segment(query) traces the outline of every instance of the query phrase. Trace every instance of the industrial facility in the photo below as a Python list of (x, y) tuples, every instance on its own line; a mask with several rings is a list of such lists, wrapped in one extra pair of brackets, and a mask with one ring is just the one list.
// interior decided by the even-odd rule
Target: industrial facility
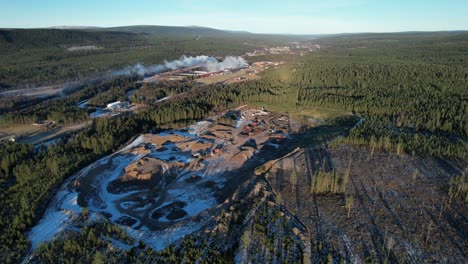
[[(198, 65), (197, 66), (180, 69), (165, 72), (153, 75), (153, 76), (147, 78), (142, 82), (153, 82), (165, 80), (176, 80), (180, 81), (187, 80), (192, 80), (210, 77), (213, 76), (231, 73), (231, 72), (236, 70), (227, 69), (214, 71), (207, 71), (204, 65)], [(240, 69), (235, 69), (238, 70)]]
[(197, 80), (198, 83), (203, 84), (223, 83), (226, 84), (258, 78), (258, 73), (270, 68), (276, 67), (285, 62), (254, 62), (256, 63), (233, 69), (226, 69), (209, 71), (205, 65), (200, 65), (159, 73), (144, 79), (143, 82), (149, 83), (163, 81), (188, 81)]

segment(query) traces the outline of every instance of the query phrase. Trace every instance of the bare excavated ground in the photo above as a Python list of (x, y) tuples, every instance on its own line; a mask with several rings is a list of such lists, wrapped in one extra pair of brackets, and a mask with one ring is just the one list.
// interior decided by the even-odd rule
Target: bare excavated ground
[[(460, 175), (467, 166), (466, 162), (444, 160), (436, 158), (427, 158), (385, 153), (372, 154), (365, 150), (343, 145), (331, 150), (324, 145), (306, 148), (300, 152), (275, 164), (265, 176), (275, 192), (280, 195), (287, 209), (296, 215), (307, 226), (312, 243), (311, 256), (312, 263), (322, 260), (329, 254), (334, 254), (347, 261), (356, 263), (365, 261), (382, 263), (387, 260), (396, 263), (419, 263), (423, 262), (446, 263), (464, 263), (467, 257), (468, 213), (465, 201), (456, 200), (448, 201), (448, 185), (450, 177)], [(333, 194), (321, 195), (311, 194), (310, 189), (312, 178), (317, 171), (335, 171), (342, 174), (349, 169), (350, 177), (345, 194)], [(349, 213), (349, 219), (345, 200), (347, 196), (352, 196), (354, 203)]]
[(239, 184), (251, 177), (253, 169), (260, 164), (270, 159), (277, 158), (283, 153), (290, 151), (290, 146), (286, 144), (291, 125), (286, 115), (262, 112), (262, 116), (256, 116), (257, 110), (242, 109), (242, 117), (238, 111), (238, 120), (232, 120), (231, 125), (213, 121), (203, 121), (189, 128), (155, 134), (146, 134), (141, 136), (126, 148), (90, 166), (86, 173), (81, 173), (73, 183), (77, 194), (77, 202), (79, 206), (88, 208), (105, 216), (112, 221), (139, 230), (160, 231), (182, 222), (187, 222), (202, 212), (221, 204), (237, 189)]
[(242, 109), (242, 118), (238, 112), (238, 120), (214, 119), (210, 121), (203, 121), (187, 128), (154, 134), (141, 135), (120, 151), (100, 159), (83, 169), (67, 181), (59, 190), (41, 221), (33, 229), (29, 235), (34, 248), (40, 243), (51, 239), (64, 230), (73, 230), (74, 222), (85, 208), (88, 208), (91, 219), (106, 218), (110, 221), (125, 226), (130, 235), (143, 240), (154, 248), (161, 249), (184, 236), (204, 229), (219, 212), (218, 208), (238, 190), (240, 184), (252, 179), (254, 168), (271, 159), (275, 159), (290, 152), (294, 146), (289, 143), (294, 142), (289, 135), (289, 131), (298, 129), (297, 124), (291, 124), (286, 116), (274, 113), (262, 113), (262, 116), (255, 116), (256, 110)]

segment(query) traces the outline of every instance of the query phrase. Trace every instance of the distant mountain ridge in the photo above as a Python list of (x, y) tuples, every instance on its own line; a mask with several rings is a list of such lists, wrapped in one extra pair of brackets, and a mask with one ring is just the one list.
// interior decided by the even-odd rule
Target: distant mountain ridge
[(394, 36), (402, 37), (415, 35), (426, 36), (444, 36), (465, 35), (467, 31), (422, 32), (415, 31), (411, 32), (379, 33), (353, 33), (331, 34), (305, 34), (301, 35), (285, 34), (258, 34), (245, 31), (237, 31), (223, 30), (199, 26), (172, 26), (150, 25), (135, 25), (131, 26), (107, 27), (73, 26), (60, 26), (45, 28), (19, 29), (9, 28), (0, 29), (0, 52), (11, 50), (34, 48), (66, 48), (72, 46), (84, 46), (88, 45), (109, 46), (132, 46), (146, 43), (149, 37), (154, 36), (197, 39), (202, 38), (214, 38), (237, 39), (240, 37), (247, 40), (252, 39), (280, 39), (284, 41), (292, 41), (322, 38), (322, 39), (339, 37), (340, 38), (354, 37), (365, 38), (374, 38)]
[(0, 29), (0, 50), (10, 49), (35, 48), (47, 48), (60, 47), (74, 45), (113, 45), (118, 42), (121, 43), (132, 43), (144, 41), (144, 37), (149, 35), (175, 37), (211, 37), (222, 38), (237, 37), (241, 35), (250, 36), (264, 36), (245, 32), (241, 32), (227, 31), (204, 27), (197, 27), (193, 26), (189, 27), (161, 26), (139, 25), (135, 26), (107, 27), (61, 26), (49, 28), (15, 29)]
[(97, 45), (105, 43), (112, 43), (116, 41), (124, 41), (135, 40), (139, 37), (135, 34), (124, 32), (102, 32), (81, 30), (59, 29), (52, 29), (0, 29), (0, 50), (10, 49), (35, 48), (46, 48), (76, 45)]
[(163, 35), (172, 35), (189, 34), (211, 36), (224, 36), (232, 34), (228, 31), (205, 27), (191, 26), (186, 27), (170, 26), (146, 25), (137, 25), (133, 26), (126, 26), (116, 27), (100, 28), (96, 30), (103, 31), (115, 31), (133, 33), (140, 34)]
[(62, 26), (57, 26), (49, 27), (47, 28), (54, 29), (71, 29), (69, 30), (78, 29), (84, 30), (89, 29), (97, 29), (102, 27), (85, 26), (68, 26), (64, 25)]

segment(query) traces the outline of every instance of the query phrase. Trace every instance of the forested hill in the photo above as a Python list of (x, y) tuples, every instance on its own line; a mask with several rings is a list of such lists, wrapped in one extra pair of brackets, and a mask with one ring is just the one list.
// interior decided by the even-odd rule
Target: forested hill
[(1, 51), (13, 49), (15, 50), (33, 48), (61, 48), (79, 45), (111, 45), (117, 42), (124, 44), (132, 41), (137, 41), (142, 39), (137, 34), (124, 32), (109, 32), (105, 31), (101, 32), (97, 32), (78, 30), (46, 29), (0, 29), (0, 49)]
[(116, 70), (139, 63), (149, 65), (162, 63), (163, 61), (176, 59), (183, 55), (192, 56), (202, 55), (223, 56), (244, 54), (245, 52), (270, 46), (278, 46), (299, 39), (291, 36), (281, 36), (253, 34), (245, 32), (233, 32), (201, 27), (130, 26), (129, 26), (127, 27), (103, 28), (37, 29), (0, 29), (0, 52), (2, 59), (0, 63), (0, 87), (5, 90), (25, 87), (58, 84), (70, 81), (80, 81), (91, 76), (97, 76), (107, 71)]
[[(214, 37), (220, 37), (239, 36), (236, 34), (216, 29), (197, 27), (180, 27), (158, 26), (126, 26), (124, 27), (100, 28), (85, 28), (81, 29), (67, 28), (63, 29), (49, 28), (27, 29), (0, 29), (0, 50), (11, 49), (15, 50), (32, 48), (61, 48), (73, 46), (96, 45), (106, 46), (127, 45), (136, 42), (143, 42), (145, 36), (174, 37), (191, 37), (196, 38), (197, 36)], [(149, 44), (147, 38), (145, 44)]]
[[(233, 32), (204, 27), (195, 27), (197, 26), (189, 27), (163, 26), (142, 25), (138, 25), (134, 26), (127, 26), (104, 28), (99, 28), (95, 30), (102, 31), (112, 31), (134, 33), (142, 34), (159, 35), (170, 35), (174, 36), (187, 35), (191, 35), (196, 37), (198, 35), (214, 37), (218, 37), (234, 35)], [(249, 33), (243, 33), (246, 34), (251, 34)]]
[(190, 27), (162, 26), (141, 25), (136, 26), (130, 26), (99, 28), (65, 28), (61, 29), (55, 28), (21, 29), (0, 29), (0, 51), (8, 49), (47, 48), (60, 48), (72, 46), (96, 45), (111, 46), (119, 46), (131, 44), (137, 44), (134, 42), (140, 42), (151, 45), (152, 39), (160, 37), (185, 38), (210, 37), (211, 38), (241, 38), (263, 40), (267, 39), (272, 40), (291, 40), (294, 36), (267, 35), (245, 32), (227, 31), (204, 27), (198, 27), (194, 26)]
[(424, 61), (430, 63), (455, 65), (461, 65), (468, 66), (468, 61), (464, 58), (468, 53), (468, 31), (448, 31), (444, 32), (413, 32), (391, 33), (372, 33), (323, 37), (315, 41), (331, 52), (342, 55), (346, 53), (357, 55), (361, 54), (367, 57), (390, 57), (394, 60)]

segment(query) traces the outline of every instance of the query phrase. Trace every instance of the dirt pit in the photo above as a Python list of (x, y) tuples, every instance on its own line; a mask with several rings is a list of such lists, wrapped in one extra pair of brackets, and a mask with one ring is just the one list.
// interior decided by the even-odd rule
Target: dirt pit
[[(261, 111), (262, 116), (254, 115), (261, 110), (244, 110), (244, 114), (234, 115), (240, 120), (231, 120), (232, 126), (203, 121), (192, 127), (155, 134), (144, 134), (123, 150), (110, 156), (96, 167), (91, 166), (88, 172), (78, 180), (80, 188), (78, 192), (80, 203), (98, 212), (106, 212), (111, 215), (110, 220), (127, 225), (135, 229), (161, 230), (182, 221), (187, 221), (201, 213), (222, 203), (242, 178), (235, 171), (254, 167), (266, 157), (275, 155), (284, 144), (277, 141), (275, 132), (287, 123), (285, 116)], [(246, 127), (254, 127), (255, 133), (240, 136)], [(257, 160), (260, 152), (262, 157)], [(128, 218), (136, 220), (131, 222)]]
[(182, 142), (186, 140), (184, 136), (178, 134), (162, 135), (148, 134), (146, 134), (142, 137), (144, 137), (144, 141), (152, 144), (155, 145), (161, 146), (166, 143), (171, 143), (171, 142), (175, 143)]

